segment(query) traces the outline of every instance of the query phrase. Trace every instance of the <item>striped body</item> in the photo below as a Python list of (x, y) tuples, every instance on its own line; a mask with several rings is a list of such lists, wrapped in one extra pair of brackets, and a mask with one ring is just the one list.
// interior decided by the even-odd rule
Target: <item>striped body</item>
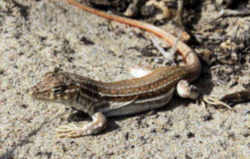
[(168, 103), (172, 97), (177, 84), (177, 83), (188, 75), (184, 67), (161, 67), (143, 77), (130, 79), (131, 80), (123, 80), (115, 82), (107, 82), (97, 81), (86, 77), (71, 73), (63, 72), (52, 72), (46, 73), (41, 82), (32, 88), (31, 91), (32, 96), (38, 99), (58, 102), (70, 105), (78, 110), (83, 111), (91, 115), (97, 112), (103, 112), (107, 116), (116, 116), (133, 114), (157, 108), (161, 107)]
[(182, 55), (185, 66), (169, 67), (164, 67), (158, 68), (152, 72), (142, 77), (133, 79), (107, 83), (107, 82), (98, 81), (82, 76), (70, 73), (58, 71), (46, 73), (41, 82), (30, 89), (30, 93), (34, 98), (38, 99), (67, 104), (79, 110), (87, 113), (92, 117), (92, 121), (82, 127), (76, 127), (75, 125), (67, 126), (63, 126), (57, 130), (59, 137), (74, 137), (95, 134), (101, 131), (106, 127), (107, 121), (106, 116), (117, 116), (133, 114), (161, 107), (165, 105), (169, 102), (173, 95), (174, 90), (176, 89), (180, 97), (195, 99), (199, 96), (193, 87), (188, 84), (200, 76), (201, 67), (200, 62), (196, 54), (185, 44), (169, 33), (153, 25), (126, 18), (108, 14), (104, 12), (91, 8), (74, 0), (67, 0), (69, 4), (88, 12), (105, 18), (111, 20), (128, 25), (142, 29), (155, 35), (172, 46), (175, 46), (179, 54)]

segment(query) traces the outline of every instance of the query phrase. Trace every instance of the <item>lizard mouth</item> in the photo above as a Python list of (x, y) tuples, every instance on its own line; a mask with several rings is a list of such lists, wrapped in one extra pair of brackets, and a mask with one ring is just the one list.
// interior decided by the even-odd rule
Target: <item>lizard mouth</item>
[(64, 94), (56, 94), (50, 90), (40, 90), (35, 86), (27, 90), (28, 94), (33, 98), (38, 100), (49, 101), (57, 102), (61, 102), (65, 100), (68, 100), (69, 98), (70, 97)]
[(36, 93), (34, 93), (38, 91), (38, 89), (36, 87), (32, 87), (26, 90), (26, 91), (29, 95), (33, 97)]
[(27, 91), (29, 95), (36, 99), (43, 100), (52, 100), (54, 99), (54, 95), (52, 93), (48, 93), (50, 92), (45, 90), (44, 91), (40, 91), (39, 88), (38, 89), (35, 85), (34, 87), (32, 87), (29, 89)]

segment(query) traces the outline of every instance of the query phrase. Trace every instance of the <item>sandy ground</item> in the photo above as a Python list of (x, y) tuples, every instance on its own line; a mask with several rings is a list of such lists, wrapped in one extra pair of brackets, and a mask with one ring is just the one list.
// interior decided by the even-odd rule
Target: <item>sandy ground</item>
[[(24, 7), (16, 5), (10, 0), (0, 0), (0, 159), (52, 159), (103, 158), (150, 158), (189, 159), (193, 158), (212, 159), (247, 159), (250, 155), (250, 103), (239, 104), (234, 107), (235, 111), (219, 110), (212, 107), (205, 109), (200, 103), (175, 97), (167, 107), (153, 112), (127, 117), (109, 119), (108, 129), (100, 135), (83, 137), (71, 139), (67, 138), (61, 139), (56, 137), (55, 129), (61, 125), (70, 123), (69, 117), (72, 113), (71, 109), (62, 104), (48, 103), (34, 100), (27, 94), (26, 90), (40, 80), (43, 74), (58, 67), (65, 71), (72, 72), (93, 78), (97, 80), (110, 81), (131, 78), (128, 72), (128, 68), (147, 60), (141, 54), (139, 50), (146, 47), (152, 43), (152, 36), (137, 29), (105, 20), (72, 7), (63, 1), (53, 0), (36, 1), (32, 0), (18, 0)], [(207, 92), (211, 95), (219, 97), (227, 93), (243, 89), (240, 84), (241, 81), (250, 82), (250, 73), (246, 70), (245, 75), (240, 77), (238, 86), (232, 88), (209, 85), (211, 79), (202, 76), (197, 85), (203, 92)]]

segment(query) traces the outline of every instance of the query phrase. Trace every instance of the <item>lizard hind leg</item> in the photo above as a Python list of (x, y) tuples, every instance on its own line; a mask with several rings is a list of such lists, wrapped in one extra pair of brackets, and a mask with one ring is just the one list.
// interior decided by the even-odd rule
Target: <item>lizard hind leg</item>
[(81, 127), (79, 127), (73, 124), (61, 126), (56, 130), (57, 136), (57, 137), (62, 138), (66, 137), (68, 138), (81, 137), (79, 136), (93, 135), (98, 133), (102, 131), (106, 126), (107, 121), (105, 116), (100, 112), (97, 112), (91, 116), (93, 121)]
[(186, 80), (182, 80), (178, 82), (177, 87), (177, 92), (180, 97), (185, 98), (193, 99), (197, 99), (199, 95), (197, 88), (193, 85), (190, 85), (188, 81)]

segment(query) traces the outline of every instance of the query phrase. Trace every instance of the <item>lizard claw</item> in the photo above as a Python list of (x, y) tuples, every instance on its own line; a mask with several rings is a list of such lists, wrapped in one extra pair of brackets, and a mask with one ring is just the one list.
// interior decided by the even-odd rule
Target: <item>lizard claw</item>
[(220, 105), (225, 107), (229, 109), (229, 110), (233, 110), (231, 109), (233, 108), (226, 103), (219, 99), (215, 97), (209, 96), (211, 97), (207, 96), (204, 96), (203, 99), (204, 102), (208, 104), (215, 105)]
[(66, 125), (60, 126), (60, 127), (56, 129), (56, 136), (60, 138), (71, 138), (78, 137), (82, 136), (87, 135), (87, 131), (85, 130), (83, 129), (85, 128), (77, 127), (77, 126), (73, 124), (68, 124), (70, 125)]
[(66, 137), (71, 138), (78, 137), (95, 134), (99, 133), (102, 130), (106, 127), (106, 119), (104, 115), (102, 113), (98, 112), (92, 116), (93, 120), (93, 121), (87, 124), (82, 127), (77, 126), (73, 124), (61, 126), (62, 127), (57, 128), (57, 137), (62, 138)]

